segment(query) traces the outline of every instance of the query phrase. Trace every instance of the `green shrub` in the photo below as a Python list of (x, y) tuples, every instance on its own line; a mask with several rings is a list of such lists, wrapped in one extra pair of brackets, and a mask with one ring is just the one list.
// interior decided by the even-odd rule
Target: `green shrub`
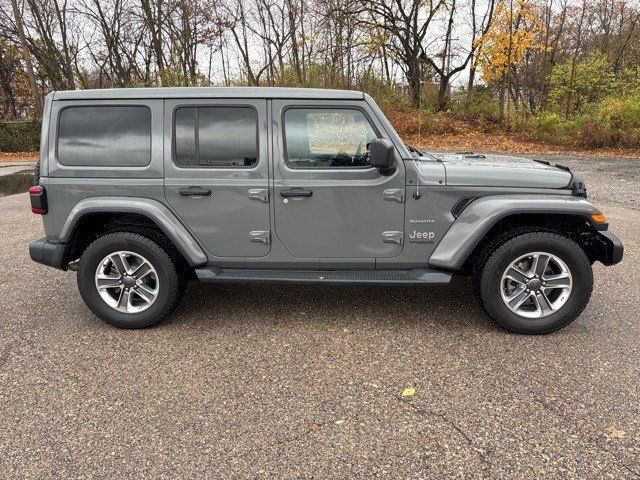
[(551, 76), (551, 90), (549, 96), (550, 104), (560, 111), (565, 112), (569, 101), (569, 111), (581, 111), (590, 104), (598, 102), (603, 98), (616, 92), (620, 86), (606, 55), (595, 51), (576, 63), (575, 68), (572, 75), (573, 66), (571, 61), (567, 61), (554, 67)]
[(562, 145), (594, 148), (611, 147), (640, 147), (640, 89), (628, 95), (606, 97), (602, 100), (584, 107), (582, 114), (575, 114), (568, 117), (555, 112), (543, 112), (532, 118), (527, 124), (521, 123), (520, 127), (532, 137), (540, 141)]
[(368, 94), (375, 99), (379, 106), (384, 109), (388, 107), (399, 103), (408, 104), (409, 100), (407, 96), (396, 90), (391, 83), (385, 81), (382, 77), (375, 74), (370, 71), (366, 71), (356, 79), (354, 88)]
[(41, 120), (37, 119), (20, 120), (5, 122), (0, 122), (0, 151), (5, 152), (17, 152), (38, 151), (40, 142), (41, 124)]
[(494, 99), (489, 89), (479, 87), (472, 90), (459, 92), (453, 96), (449, 113), (455, 117), (461, 119), (474, 122), (484, 126), (499, 122), (499, 108), (498, 104)]
[(598, 104), (593, 114), (588, 120), (582, 133), (582, 139), (585, 144), (592, 147), (613, 146), (626, 146), (633, 147), (640, 146), (640, 89), (627, 96), (619, 97), (608, 97)]
[(580, 130), (583, 119), (579, 117), (564, 118), (564, 116), (551, 112), (544, 112), (531, 119), (530, 126), (532, 136), (537, 140), (550, 143), (565, 145), (570, 145), (574, 143), (577, 134)]

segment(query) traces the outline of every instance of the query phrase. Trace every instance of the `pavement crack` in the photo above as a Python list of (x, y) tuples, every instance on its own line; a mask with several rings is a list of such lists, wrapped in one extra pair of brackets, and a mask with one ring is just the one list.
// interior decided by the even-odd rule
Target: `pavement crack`
[(273, 447), (279, 448), (302, 439), (310, 434), (315, 433), (321, 428), (327, 424), (325, 423), (314, 423), (315, 427), (311, 426), (307, 427), (306, 429), (299, 433), (287, 436), (283, 438), (279, 439), (260, 447), (251, 449), (242, 452), (245, 454), (251, 454), (265, 451)]
[(32, 321), (24, 331), (13, 341), (9, 342), (5, 345), (0, 353), (0, 369), (4, 368), (5, 364), (7, 364), (13, 352), (20, 344), (25, 343), (30, 344), (33, 340), (35, 333), (32, 327), (35, 327), (36, 321)]
[(6, 363), (11, 355), (12, 350), (21, 342), (21, 338), (17, 340), (12, 341), (14, 342), (8, 342), (4, 347), (0, 353), (0, 368), (3, 368)]
[(434, 417), (439, 419), (447, 425), (465, 440), (465, 441), (477, 455), (484, 467), (483, 468), (486, 472), (492, 468), (492, 464), (483, 450), (479, 448), (477, 443), (474, 440), (471, 435), (466, 432), (462, 427), (445, 414), (429, 410), (423, 409), (410, 402), (404, 401), (401, 402), (410, 407), (415, 412), (421, 416), (426, 417)]
[(532, 396), (533, 401), (541, 406), (541, 407), (555, 416), (567, 427), (574, 428), (584, 434), (585, 441), (601, 452), (609, 456), (620, 466), (632, 474), (637, 478), (640, 478), (640, 472), (625, 463), (622, 462), (611, 452), (592, 440), (590, 435), (583, 431), (573, 422), (567, 419), (566, 415), (542, 399)]
[(296, 441), (300, 440), (305, 437), (311, 433), (313, 433), (319, 429), (322, 424), (317, 424), (318, 428), (314, 430), (312, 427), (309, 427), (300, 433), (278, 440), (267, 446), (270, 447), (278, 447), (283, 446)]

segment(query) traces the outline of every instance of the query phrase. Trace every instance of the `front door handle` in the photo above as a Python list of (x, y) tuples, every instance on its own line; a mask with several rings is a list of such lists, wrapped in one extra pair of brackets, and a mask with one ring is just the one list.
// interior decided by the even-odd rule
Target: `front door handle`
[(289, 189), (284, 189), (280, 191), (280, 195), (285, 198), (300, 197), (306, 197), (304, 198), (312, 197), (314, 191), (298, 187), (293, 187)]
[(206, 188), (198, 186), (191, 186), (187, 188), (180, 188), (178, 191), (179, 195), (184, 196), (209, 196), (212, 194), (212, 190), (210, 188)]

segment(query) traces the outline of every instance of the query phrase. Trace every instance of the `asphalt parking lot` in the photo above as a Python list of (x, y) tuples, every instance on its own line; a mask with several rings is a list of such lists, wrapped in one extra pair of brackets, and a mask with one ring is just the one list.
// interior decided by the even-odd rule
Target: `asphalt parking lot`
[[(77, 292), (74, 275), (37, 265), (28, 259), (27, 243), (42, 235), (41, 219), (29, 212), (26, 194), (0, 198), (0, 479), (71, 478), (489, 478), (512, 479), (549, 478), (640, 478), (640, 249), (640, 161), (563, 158), (551, 159), (584, 171), (592, 200), (606, 213), (612, 228), (626, 246), (625, 260), (619, 266), (595, 268), (596, 284), (590, 305), (576, 322), (557, 334), (539, 337), (513, 336), (491, 325), (474, 302), (469, 282), (461, 279), (447, 287), (334, 287), (263, 285), (216, 286), (192, 284), (177, 314), (158, 328), (136, 331), (115, 330), (91, 316)], [(413, 396), (401, 397), (406, 388), (416, 389)]]

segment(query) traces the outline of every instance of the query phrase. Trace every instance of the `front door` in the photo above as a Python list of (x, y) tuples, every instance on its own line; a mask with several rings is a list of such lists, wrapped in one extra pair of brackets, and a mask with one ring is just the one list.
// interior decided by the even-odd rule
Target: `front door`
[(273, 182), (275, 221), (275, 233), (286, 250), (293, 256), (299, 258), (319, 258), (319, 265), (338, 265), (349, 263), (344, 259), (371, 259), (357, 264), (375, 265), (375, 259), (399, 256), (403, 247), (404, 205), (405, 182), (403, 162), (398, 158), (394, 172), (384, 174), (369, 165), (367, 144), (373, 139), (384, 136), (382, 128), (377, 122), (374, 115), (363, 102), (342, 102), (332, 105), (316, 101), (292, 101), (274, 100), (272, 106), (274, 126), (274, 173)]
[(269, 183), (269, 161), (267, 141), (266, 100), (231, 100), (182, 99), (165, 101), (165, 195), (167, 202), (211, 255), (217, 257), (264, 257), (270, 250)]

